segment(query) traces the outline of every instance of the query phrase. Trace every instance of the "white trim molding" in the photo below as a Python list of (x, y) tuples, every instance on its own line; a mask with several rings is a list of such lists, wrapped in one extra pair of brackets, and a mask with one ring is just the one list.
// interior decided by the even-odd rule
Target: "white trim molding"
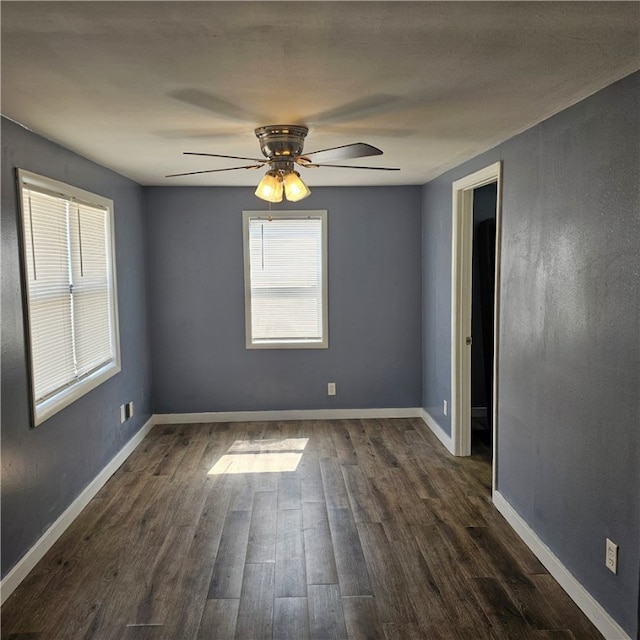
[(131, 454), (149, 432), (155, 423), (153, 415), (142, 427), (123, 447), (71, 504), (45, 532), (28, 552), (21, 558), (0, 583), (0, 604), (3, 604), (6, 600), (73, 522), (90, 501)]
[(423, 408), (420, 411), (420, 416), (425, 423), (438, 439), (451, 454), (455, 455), (453, 442), (451, 438), (430, 414)]
[(178, 424), (261, 421), (312, 420), (363, 419), (388, 418), (403, 418), (422, 417), (420, 408), (409, 408), (331, 409), (303, 410), (245, 411), (217, 412), (187, 413), (157, 414), (154, 417), (155, 424)]
[[(451, 258), (451, 438), (456, 456), (467, 456), (471, 454), (471, 305), (473, 226), (473, 189), (495, 182), (497, 183), (496, 215), (496, 269), (495, 278), (496, 288), (494, 322), (494, 381), (492, 402), (495, 410), (497, 403), (497, 389), (498, 335), (496, 329), (499, 316), (499, 295), (501, 203), (502, 175), (501, 160), (452, 183), (452, 235)], [(496, 425), (494, 409), (494, 443)], [(494, 451), (494, 469), (496, 465), (496, 451)]]
[(493, 502), (497, 509), (505, 518), (510, 525), (574, 602), (584, 613), (600, 632), (606, 640), (632, 640), (626, 633), (571, 573), (517, 512), (499, 491), (493, 491)]

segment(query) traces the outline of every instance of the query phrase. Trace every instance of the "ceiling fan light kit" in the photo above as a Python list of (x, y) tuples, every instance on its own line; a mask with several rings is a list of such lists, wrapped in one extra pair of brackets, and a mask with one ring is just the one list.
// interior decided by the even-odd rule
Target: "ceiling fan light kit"
[(287, 200), (295, 202), (306, 198), (311, 192), (309, 188), (302, 180), (299, 173), (295, 171), (291, 171), (290, 173), (285, 174), (283, 179), (285, 195)]
[(283, 197), (283, 182), (281, 176), (275, 171), (269, 170), (259, 183), (255, 192), (257, 197), (269, 202), (281, 202)]
[(269, 170), (265, 175), (258, 185), (254, 195), (269, 202), (276, 203), (282, 201), (284, 195), (288, 201), (296, 202), (307, 197), (311, 192), (307, 185), (301, 179), (299, 173), (292, 168), (285, 169)]
[(197, 155), (245, 160), (249, 160), (257, 164), (245, 166), (172, 174), (166, 177), (173, 177), (240, 169), (258, 168), (267, 165), (269, 169), (256, 188), (255, 195), (260, 198), (269, 202), (281, 202), (284, 196), (289, 201), (296, 202), (309, 196), (311, 192), (308, 186), (304, 183), (295, 169), (295, 164), (307, 168), (329, 167), (395, 171), (398, 168), (372, 167), (326, 164), (330, 162), (383, 154), (380, 149), (364, 143), (355, 143), (303, 154), (304, 141), (308, 133), (308, 127), (301, 125), (267, 125), (255, 129), (255, 134), (259, 141), (261, 150), (266, 159), (260, 159), (208, 153), (185, 152), (186, 155)]

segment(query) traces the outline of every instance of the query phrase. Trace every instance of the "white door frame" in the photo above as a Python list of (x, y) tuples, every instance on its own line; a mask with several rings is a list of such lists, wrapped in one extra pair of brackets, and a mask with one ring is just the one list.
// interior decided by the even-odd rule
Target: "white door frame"
[(495, 475), (496, 463), (495, 451), (497, 420), (497, 385), (499, 306), (499, 291), (501, 219), (501, 162), (497, 162), (454, 182), (452, 186), (452, 245), (451, 314), (451, 437), (454, 455), (466, 456), (471, 454), (471, 343), (472, 265), (473, 237), (473, 190), (490, 183), (497, 182), (496, 221), (496, 252), (494, 334), (493, 395), (492, 400), (494, 462), (493, 466)]

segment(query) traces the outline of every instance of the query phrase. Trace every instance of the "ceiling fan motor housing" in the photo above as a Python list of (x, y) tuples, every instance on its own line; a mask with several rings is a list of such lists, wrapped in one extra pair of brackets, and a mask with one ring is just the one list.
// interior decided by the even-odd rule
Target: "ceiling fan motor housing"
[(255, 134), (259, 140), (262, 152), (264, 156), (271, 160), (285, 159), (292, 158), (301, 154), (304, 146), (304, 140), (308, 132), (308, 128), (300, 125), (268, 125), (255, 129)]

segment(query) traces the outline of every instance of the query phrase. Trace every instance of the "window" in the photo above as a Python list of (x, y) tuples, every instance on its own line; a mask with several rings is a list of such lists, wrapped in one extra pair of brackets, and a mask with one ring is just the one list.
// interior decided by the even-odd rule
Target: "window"
[(39, 424), (119, 371), (120, 366), (113, 237), (113, 201), (19, 169), (18, 174), (22, 215), (22, 254), (26, 293), (34, 425)]
[(305, 211), (269, 212), (244, 211), (243, 216), (245, 283), (246, 348), (327, 348), (327, 270), (326, 211)]

